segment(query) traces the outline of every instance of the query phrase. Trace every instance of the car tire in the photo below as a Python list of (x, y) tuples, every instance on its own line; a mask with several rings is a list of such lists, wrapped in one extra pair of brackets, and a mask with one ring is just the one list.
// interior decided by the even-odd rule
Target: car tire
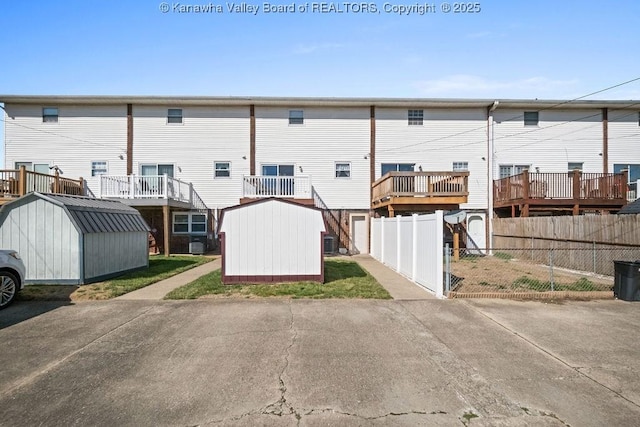
[(12, 273), (5, 271), (0, 271), (0, 309), (3, 309), (10, 305), (15, 299), (18, 292), (20, 288), (20, 283), (16, 276)]

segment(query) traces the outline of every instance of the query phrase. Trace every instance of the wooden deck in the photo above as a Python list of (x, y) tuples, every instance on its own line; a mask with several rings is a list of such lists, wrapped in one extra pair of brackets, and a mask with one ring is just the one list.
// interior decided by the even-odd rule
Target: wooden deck
[(443, 172), (389, 172), (372, 184), (372, 209), (392, 217), (399, 213), (420, 212), (427, 212), (441, 209), (446, 210), (457, 209), (460, 204), (468, 202), (468, 182), (469, 172), (457, 172), (445, 171)]
[(586, 173), (575, 171), (560, 173), (532, 173), (525, 171), (520, 174), (494, 181), (494, 208), (500, 216), (517, 216), (528, 217), (534, 211), (550, 213), (557, 212), (578, 215), (587, 211), (610, 212), (618, 210), (627, 203), (627, 176), (626, 172), (618, 174)]
[(50, 193), (74, 195), (84, 195), (84, 182), (82, 178), (77, 180), (61, 177), (57, 171), (54, 175), (43, 174), (29, 171), (23, 166), (19, 169), (15, 170), (0, 170), (0, 205), (16, 199), (31, 192)]

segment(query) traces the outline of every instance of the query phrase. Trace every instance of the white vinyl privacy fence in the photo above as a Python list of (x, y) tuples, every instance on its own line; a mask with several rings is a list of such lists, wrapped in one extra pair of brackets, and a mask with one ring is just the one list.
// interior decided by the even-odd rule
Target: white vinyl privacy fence
[(433, 292), (439, 297), (443, 297), (443, 212), (438, 210), (435, 214), (404, 216), (399, 216), (392, 218), (376, 218), (371, 220), (371, 255), (377, 260), (388, 266), (419, 285)]

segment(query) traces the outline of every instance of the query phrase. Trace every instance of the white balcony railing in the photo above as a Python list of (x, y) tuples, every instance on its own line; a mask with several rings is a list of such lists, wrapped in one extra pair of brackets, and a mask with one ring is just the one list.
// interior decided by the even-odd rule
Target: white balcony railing
[(307, 199), (312, 198), (312, 193), (311, 176), (243, 176), (243, 181), (242, 196), (245, 198), (256, 198), (279, 197), (284, 198)]
[(130, 175), (121, 176), (103, 175), (100, 178), (100, 190), (99, 197), (104, 198), (145, 199), (170, 199), (193, 204), (194, 200), (194, 195), (199, 200), (193, 189), (191, 184), (165, 175), (152, 175), (148, 176)]

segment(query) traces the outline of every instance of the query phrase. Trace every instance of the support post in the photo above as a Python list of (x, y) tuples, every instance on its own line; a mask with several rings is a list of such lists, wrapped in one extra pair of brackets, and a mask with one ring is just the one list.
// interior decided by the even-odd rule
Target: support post
[(572, 179), (572, 188), (574, 204), (572, 212), (573, 216), (579, 215), (579, 201), (581, 198), (580, 180), (581, 176), (581, 172), (577, 170), (570, 172), (573, 174)]
[(418, 258), (418, 237), (417, 226), (418, 214), (413, 214), (412, 217), (412, 277), (412, 281), (416, 282), (417, 276), (417, 265), (419, 261)]
[(59, 170), (56, 168), (54, 175), (54, 179), (53, 192), (55, 194), (59, 194), (60, 192), (60, 179)]
[(163, 197), (164, 199), (168, 199), (168, 176), (165, 172), (165, 174), (163, 174)]
[(397, 247), (396, 254), (397, 252), (396, 265), (396, 271), (400, 271), (401, 259), (401, 246), (402, 242), (401, 237), (401, 221), (402, 215), (400, 215), (396, 217), (396, 236), (397, 242), (396, 249)]
[(22, 196), (26, 194), (27, 190), (27, 178), (26, 167), (22, 164), (19, 169), (18, 184), (18, 192), (19, 196)]
[(163, 226), (164, 234), (163, 238), (164, 240), (164, 255), (169, 257), (170, 253), (170, 207), (167, 205), (163, 205)]
[(454, 261), (459, 261), (459, 224), (455, 224), (454, 226), (453, 241)]
[(384, 231), (386, 219), (385, 217), (381, 217), (380, 220), (380, 263), (384, 263), (385, 259), (384, 255), (385, 241), (385, 229)]

